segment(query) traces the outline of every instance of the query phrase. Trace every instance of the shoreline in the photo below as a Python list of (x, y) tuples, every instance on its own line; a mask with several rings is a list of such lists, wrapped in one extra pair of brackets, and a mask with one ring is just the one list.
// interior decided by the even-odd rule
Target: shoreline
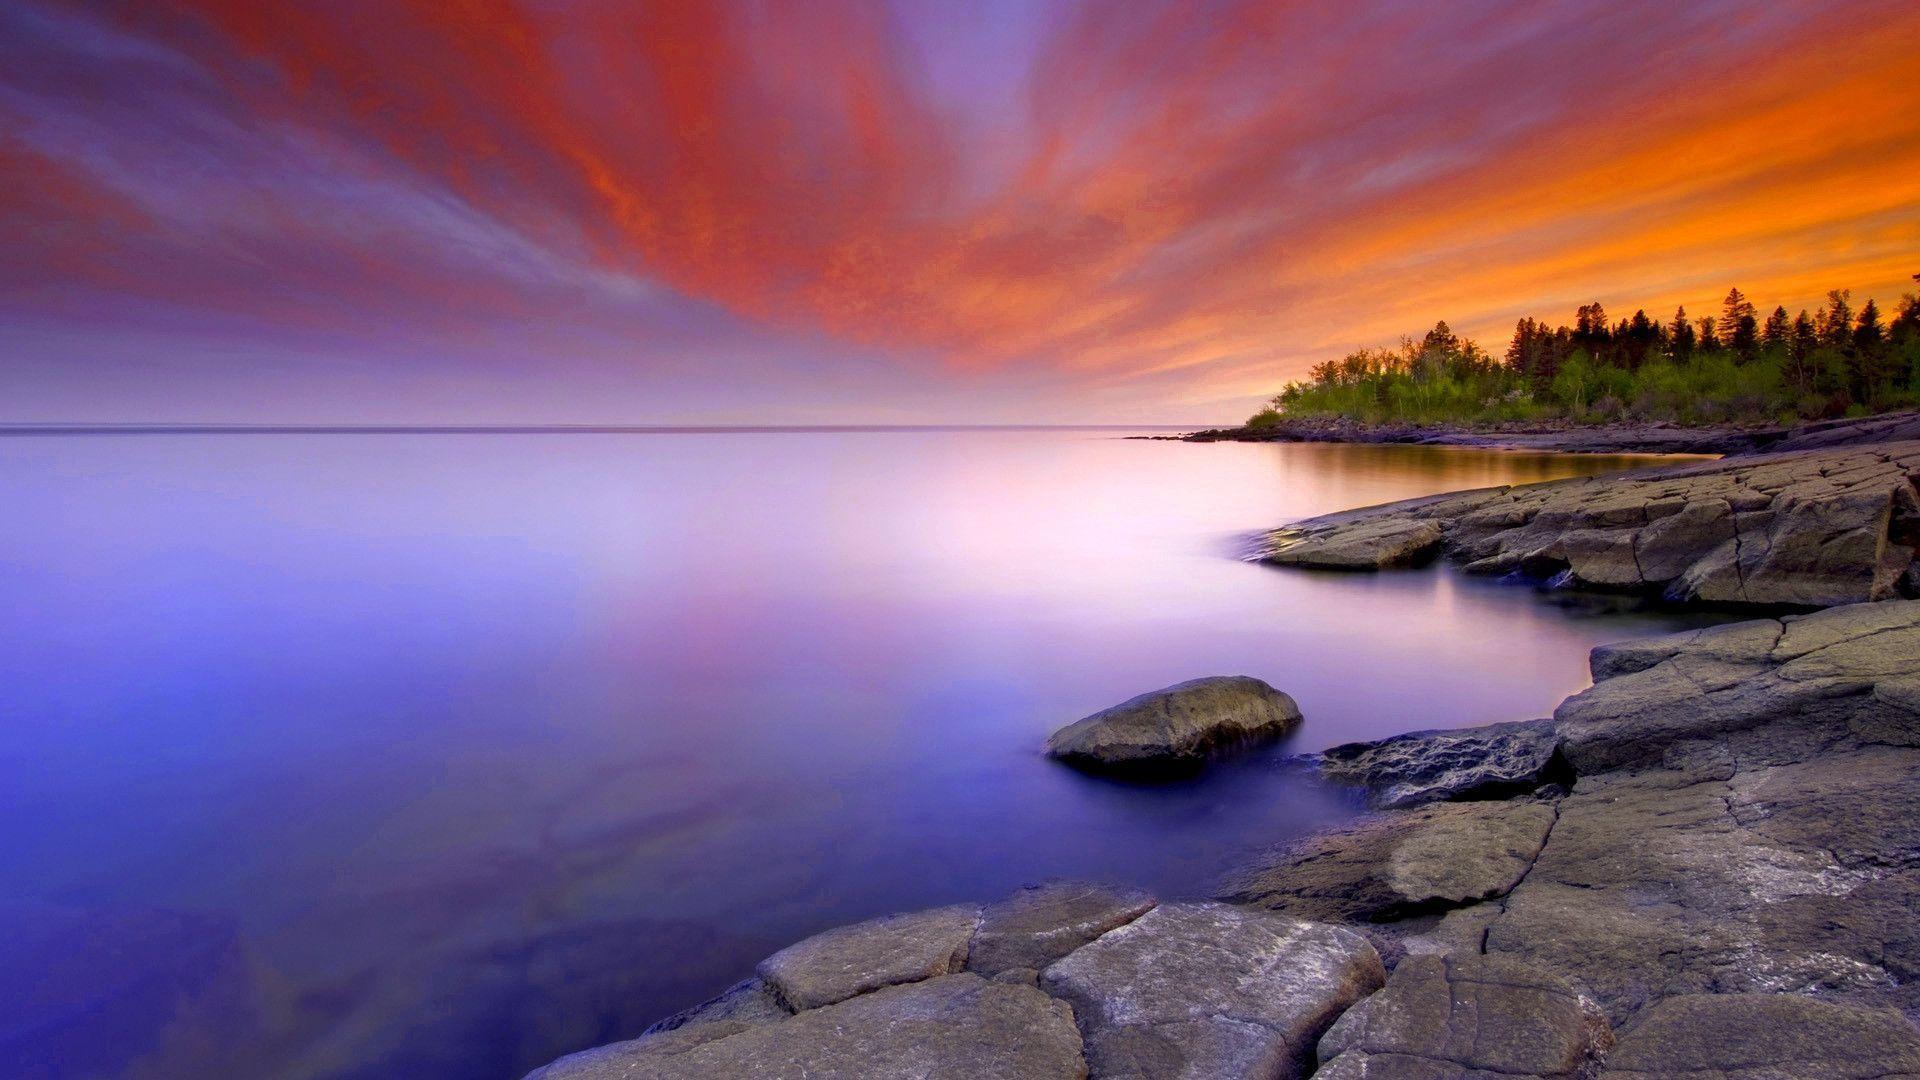
[(1920, 438), (1920, 411), (1814, 422), (1793, 426), (1714, 425), (1690, 427), (1665, 423), (1616, 423), (1582, 425), (1571, 422), (1521, 423), (1498, 425), (1434, 424), (1368, 424), (1339, 417), (1300, 417), (1257, 428), (1245, 426), (1194, 431), (1172, 436), (1138, 436), (1134, 438), (1192, 442), (1316, 442), (1373, 444), (1449, 445), (1473, 448), (1591, 454), (1623, 454), (1646, 453), (1731, 455), (1827, 448)]
[[(1783, 431), (1770, 453), (1417, 499), (1296, 522), (1268, 533), (1266, 561), (1294, 568), (1388, 571), (1445, 557), (1474, 571), (1619, 592), (1657, 592), (1680, 604), (1804, 611), (1600, 646), (1589, 658), (1593, 682), (1543, 719), (1401, 735), (1306, 756), (1324, 781), (1366, 794), (1371, 813), (1284, 844), (1227, 873), (1203, 903), (1162, 902), (1125, 888), (1077, 883), (1031, 887), (1004, 900), (873, 919), (812, 936), (766, 959), (749, 980), (626, 1041), (567, 1056), (529, 1075), (544, 1080), (745, 1075), (1429, 1077), (1443, 1071), (1569, 1080), (1708, 1074), (1744, 1080), (1752, 1060), (1768, 1061), (1767, 1080), (1920, 1072), (1920, 948), (1909, 917), (1920, 897), (1920, 633), (1919, 441), (1888, 443), (1871, 436), (1920, 426), (1912, 414)], [(1421, 1019), (1466, 1016), (1469, 1032)]]

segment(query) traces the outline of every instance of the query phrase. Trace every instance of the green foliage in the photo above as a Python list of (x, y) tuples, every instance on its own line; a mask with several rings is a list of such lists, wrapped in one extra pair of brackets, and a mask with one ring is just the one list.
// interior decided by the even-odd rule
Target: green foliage
[(1289, 383), (1249, 425), (1272, 428), (1286, 417), (1338, 417), (1369, 424), (1491, 424), (1543, 420), (1778, 424), (1920, 406), (1920, 296), (1903, 296), (1896, 318), (1886, 322), (1870, 300), (1855, 320), (1847, 291), (1834, 290), (1824, 311), (1790, 321), (1778, 307), (1761, 328), (1753, 305), (1735, 288), (1726, 299), (1726, 319), (1689, 321), (1683, 309), (1664, 325), (1639, 312), (1610, 326), (1599, 303), (1582, 306), (1575, 327), (1551, 327), (1531, 319), (1522, 320), (1504, 357), (1496, 359), (1440, 322), (1421, 339), (1404, 338), (1397, 349), (1366, 349), (1314, 366), (1307, 381)]

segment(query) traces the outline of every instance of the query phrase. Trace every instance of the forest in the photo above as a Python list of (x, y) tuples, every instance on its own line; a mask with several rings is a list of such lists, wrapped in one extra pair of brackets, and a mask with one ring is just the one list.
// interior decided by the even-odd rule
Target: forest
[(1782, 305), (1765, 315), (1736, 287), (1717, 313), (1691, 318), (1683, 306), (1662, 322), (1641, 311), (1613, 322), (1598, 301), (1577, 308), (1573, 325), (1552, 326), (1530, 317), (1519, 320), (1504, 355), (1495, 356), (1440, 322), (1422, 338), (1403, 338), (1397, 348), (1368, 348), (1313, 366), (1306, 381), (1289, 383), (1247, 424), (1267, 428), (1296, 417), (1339, 417), (1370, 424), (1492, 424), (1534, 421), (1783, 424), (1920, 406), (1920, 295), (1907, 292), (1889, 317), (1870, 298), (1855, 311), (1850, 290), (1832, 290), (1818, 311), (1790, 315)]

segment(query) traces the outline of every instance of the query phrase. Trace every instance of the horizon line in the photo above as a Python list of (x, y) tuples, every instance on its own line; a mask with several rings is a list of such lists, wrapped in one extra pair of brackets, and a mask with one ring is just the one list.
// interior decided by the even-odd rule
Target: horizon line
[(832, 425), (637, 425), (606, 424), (314, 424), (27, 422), (0, 424), (0, 437), (46, 435), (191, 435), (214, 434), (255, 435), (295, 434), (299, 435), (586, 434), (855, 433), (875, 433), (933, 431), (1100, 431), (1104, 430), (1173, 431), (1196, 430), (1190, 425), (1110, 424), (854, 424)]

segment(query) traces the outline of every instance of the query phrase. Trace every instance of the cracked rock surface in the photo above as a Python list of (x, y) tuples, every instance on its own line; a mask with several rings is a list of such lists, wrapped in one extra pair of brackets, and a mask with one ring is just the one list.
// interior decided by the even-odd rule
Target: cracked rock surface
[(1920, 440), (1758, 455), (1537, 484), (1453, 493), (1308, 519), (1266, 534), (1256, 556), (1266, 562), (1315, 568), (1376, 569), (1412, 564), (1444, 553), (1470, 572), (1546, 579), (1571, 587), (1659, 593), (1680, 602), (1821, 607), (1912, 595), (1914, 545), (1920, 542), (1920, 496), (1913, 479), (1920, 471)]
[(1657, 1004), (1621, 1038), (1600, 1080), (1909, 1080), (1920, 1075), (1920, 1032), (1894, 1011), (1834, 1005), (1797, 995), (1680, 995)]
[(1085, 1038), (1089, 1065), (1097, 1076), (1210, 1078), (1298, 1075), (1312, 1059), (1315, 1041), (1343, 1010), (1381, 985), (1386, 973), (1375, 950), (1358, 933), (1226, 904), (1163, 904), (1139, 919), (1108, 934), (1046, 969), (1040, 987), (1072, 1004)]
[(1347, 1011), (1320, 1040), (1318, 1080), (1479, 1080), (1496, 1076), (1528, 1080), (1586, 1080), (1614, 1040), (1609, 1025), (1596, 1004), (1559, 977), (1509, 959), (1468, 954), (1410, 956), (1395, 969), (1385, 988)]
[[(1312, 1062), (1315, 1041), (1343, 1010), (1381, 985), (1386, 974), (1376, 950), (1351, 930), (1215, 903), (1158, 904), (1139, 891), (1068, 882), (1025, 889), (985, 909), (947, 908), (875, 920), (816, 936), (762, 964), (763, 975), (660, 1024), (637, 1039), (568, 1056), (531, 1075), (539, 1080), (661, 1080), (698, 1077), (935, 1078), (1132, 1076), (1210, 1078), (1296, 1076)], [(938, 962), (960, 929), (963, 950), (951, 968)], [(795, 994), (824, 970), (832, 992)], [(807, 1005), (862, 985), (832, 1002)]]
[[(1920, 1015), (1920, 703), (1920, 601), (1892, 601), (1729, 625), (1599, 648), (1591, 659), (1596, 686), (1564, 702), (1553, 721), (1537, 722), (1576, 775), (1567, 793), (1553, 785), (1507, 801), (1440, 803), (1370, 816), (1359, 824), (1295, 842), (1226, 880), (1223, 897), (1364, 927), (1389, 955), (1450, 952), (1519, 961), (1588, 992), (1617, 1026), (1645, 1023), (1669, 1002), (1695, 995), (1752, 995), (1740, 1016), (1782, 1009), (1811, 1033), (1856, 1013), (1799, 1008), (1806, 1002), (1862, 1011), (1913, 1036), (1907, 1017)], [(1440, 851), (1477, 847), (1479, 859), (1524, 861), (1506, 888), (1422, 909), (1392, 885), (1390, 869), (1399, 850), (1423, 842)], [(1786, 1078), (1857, 1075), (1807, 1068), (1745, 1072), (1700, 1058), (1690, 1064), (1634, 1066), (1620, 1076)], [(1544, 811), (1552, 817), (1542, 834), (1464, 829), (1462, 822)], [(1393, 740), (1393, 760), (1418, 759), (1423, 737), (1450, 761), (1449, 732)], [(1616, 1071), (1655, 1052), (1649, 1048), (1607, 1059)], [(1718, 1015), (1702, 1004), (1686, 1015)]]
[(759, 964), (758, 974), (785, 1006), (796, 1011), (820, 1007), (887, 986), (956, 972), (965, 964), (969, 941), (979, 920), (979, 907), (954, 906), (872, 920), (830, 930), (783, 949)]
[(1367, 789), (1370, 804), (1377, 809), (1394, 809), (1447, 800), (1523, 794), (1555, 779), (1558, 736), (1550, 723), (1510, 722), (1465, 729), (1417, 732), (1371, 743), (1345, 744), (1305, 758), (1327, 781)]

